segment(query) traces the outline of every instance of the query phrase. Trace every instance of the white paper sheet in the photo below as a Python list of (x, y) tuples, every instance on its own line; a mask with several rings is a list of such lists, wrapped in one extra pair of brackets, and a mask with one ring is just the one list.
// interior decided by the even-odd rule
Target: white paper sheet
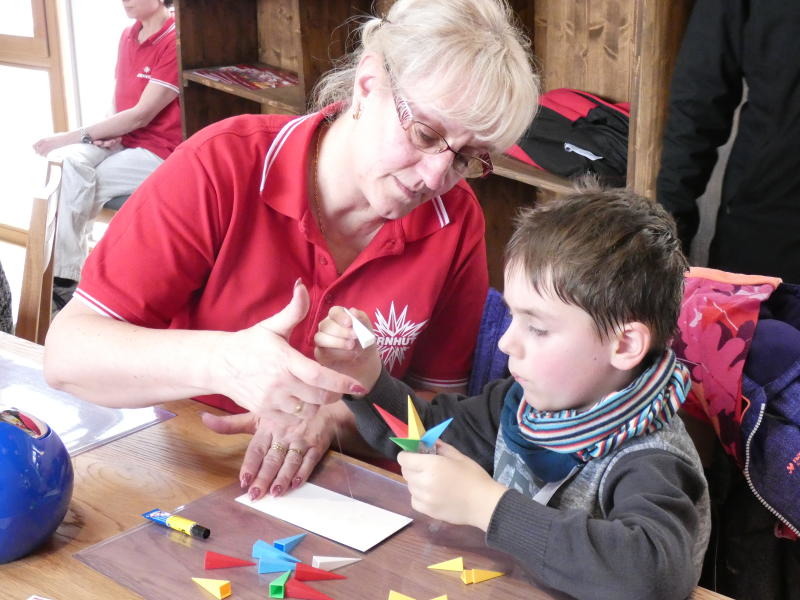
[(59, 435), (69, 454), (73, 456), (141, 429), (147, 426), (174, 417), (173, 413), (157, 407), (134, 409), (113, 409), (93, 404), (49, 387), (44, 380), (41, 367), (36, 363), (19, 357), (7, 352), (0, 352), (0, 409), (15, 408), (44, 422)]
[(377, 507), (307, 482), (299, 488), (279, 497), (268, 496), (252, 502), (247, 494), (237, 497), (236, 501), (260, 511), (362, 552), (366, 551), (412, 522), (411, 518)]

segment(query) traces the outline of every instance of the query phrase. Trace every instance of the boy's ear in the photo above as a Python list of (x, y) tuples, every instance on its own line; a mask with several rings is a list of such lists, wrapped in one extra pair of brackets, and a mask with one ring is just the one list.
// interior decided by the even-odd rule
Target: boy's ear
[(611, 365), (620, 370), (632, 370), (640, 364), (650, 350), (651, 334), (649, 327), (641, 322), (631, 322), (626, 324), (614, 336), (611, 351)]

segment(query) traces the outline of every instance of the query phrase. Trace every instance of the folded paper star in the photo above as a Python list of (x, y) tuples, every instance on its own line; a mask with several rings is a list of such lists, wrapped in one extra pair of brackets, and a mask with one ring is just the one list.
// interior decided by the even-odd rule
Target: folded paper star
[(404, 423), (377, 405), (372, 404), (396, 436), (388, 438), (406, 451), (426, 453), (433, 453), (436, 442), (454, 419), (450, 418), (426, 431), (410, 397), (408, 397), (408, 424)]

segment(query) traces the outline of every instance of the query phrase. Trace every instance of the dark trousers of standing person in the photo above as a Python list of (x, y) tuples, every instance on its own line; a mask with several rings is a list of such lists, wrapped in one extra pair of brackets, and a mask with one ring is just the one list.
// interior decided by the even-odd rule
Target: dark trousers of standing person
[(701, 578), (700, 585), (739, 600), (800, 600), (800, 542), (775, 537), (776, 518), (755, 498), (740, 470), (720, 446), (712, 464), (706, 471), (711, 499), (712, 531)]

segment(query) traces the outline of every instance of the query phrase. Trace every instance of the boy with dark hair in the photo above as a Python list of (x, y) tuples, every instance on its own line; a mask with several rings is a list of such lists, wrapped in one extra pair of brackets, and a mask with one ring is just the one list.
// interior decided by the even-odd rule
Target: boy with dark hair
[(402, 452), (397, 455), (416, 510), (445, 522), (474, 525), (486, 532), (487, 545), (510, 553), (539, 583), (580, 598), (687, 598), (698, 580), (710, 528), (707, 487), (698, 455), (677, 414), (690, 384), (689, 373), (667, 346), (676, 329), (686, 267), (672, 219), (659, 205), (626, 191), (585, 188), (570, 196), (521, 213), (506, 252), (504, 296), (513, 320), (497, 346), (509, 356), (510, 378), (489, 383), (478, 397), (438, 394), (430, 404), (415, 398), (407, 386), (386, 373), (374, 348), (359, 348), (350, 318), (340, 306), (332, 308), (315, 337), (318, 360), (358, 379), (369, 392), (364, 397), (344, 396), (363, 438), (389, 457), (399, 450), (389, 440), (390, 430), (372, 406), (373, 402), (404, 420), (409, 393), (426, 428), (454, 416), (434, 455)]

